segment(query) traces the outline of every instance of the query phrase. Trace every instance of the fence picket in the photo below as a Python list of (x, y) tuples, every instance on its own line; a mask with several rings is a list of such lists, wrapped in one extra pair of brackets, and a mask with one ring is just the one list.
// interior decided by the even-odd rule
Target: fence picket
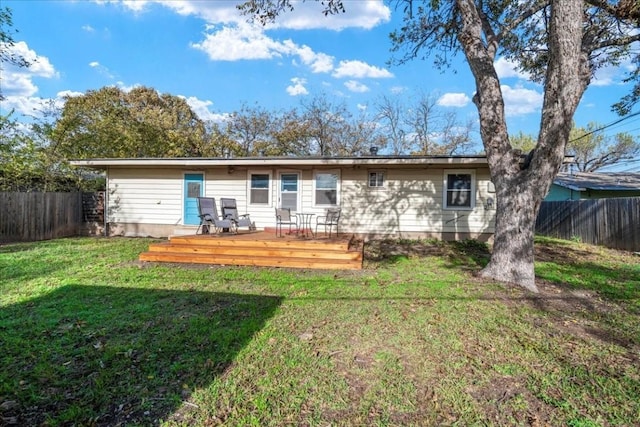
[(78, 192), (72, 193), (47, 193), (31, 192), (27, 193), (3, 192), (0, 195), (0, 242), (4, 243), (11, 242), (19, 242), (45, 240), (78, 235), (83, 222), (82, 199), (82, 193)]
[(640, 251), (640, 197), (632, 198), (617, 198), (543, 202), (536, 221), (536, 233), (542, 235), (564, 239), (578, 239), (585, 243), (600, 245), (611, 248), (632, 251)]

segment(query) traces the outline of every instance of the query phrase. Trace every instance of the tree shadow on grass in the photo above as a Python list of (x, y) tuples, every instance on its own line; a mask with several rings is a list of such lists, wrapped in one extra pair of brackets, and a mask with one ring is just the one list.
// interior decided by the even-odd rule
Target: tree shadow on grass
[(68, 241), (70, 245), (72, 244), (75, 250), (82, 250), (83, 245), (93, 245), (93, 240), (87, 239), (62, 238), (53, 240), (23, 243), (0, 244), (0, 279), (5, 280), (13, 280), (17, 279), (26, 281), (51, 274), (68, 266), (68, 262), (61, 258), (56, 260), (48, 259), (44, 261), (28, 263), (24, 262), (10, 261), (10, 257), (20, 257), (24, 254), (24, 258), (36, 258), (30, 251), (47, 249), (50, 245), (55, 248), (60, 248), (60, 242)]
[(0, 363), (3, 368), (0, 372), (0, 421), (22, 425), (61, 424), (87, 425), (156, 424), (173, 414), (195, 389), (206, 386), (227, 369), (238, 353), (264, 325), (281, 303), (282, 298), (271, 296), (72, 285), (58, 289), (43, 297), (0, 309)]
[(471, 239), (456, 241), (426, 240), (388, 239), (367, 242), (365, 246), (365, 259), (383, 264), (395, 264), (405, 259), (412, 257), (439, 256), (447, 259), (451, 267), (463, 267), (472, 268), (483, 267), (488, 263), (490, 256), (489, 248), (486, 243)]

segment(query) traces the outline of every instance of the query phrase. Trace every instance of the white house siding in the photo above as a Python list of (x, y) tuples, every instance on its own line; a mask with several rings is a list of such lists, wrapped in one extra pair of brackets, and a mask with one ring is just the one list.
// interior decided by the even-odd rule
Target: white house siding
[(171, 227), (181, 223), (183, 211), (182, 198), (182, 188), (184, 172), (180, 170), (154, 169), (109, 169), (108, 174), (108, 208), (107, 217), (110, 224), (110, 233), (135, 236), (144, 235), (160, 236), (165, 235), (169, 227), (157, 227), (157, 225), (167, 225)]
[[(274, 215), (272, 205), (253, 206), (249, 206), (249, 198), (248, 183), (249, 177), (247, 169), (241, 168), (231, 170), (223, 169), (209, 169), (205, 171), (205, 195), (215, 199), (218, 209), (220, 209), (220, 198), (232, 198), (236, 199), (239, 214), (249, 214), (251, 219), (258, 228), (262, 228), (266, 225), (274, 222)], [(257, 173), (270, 173), (270, 169), (262, 169), (253, 171)]]
[[(444, 169), (401, 169), (387, 168), (385, 169), (344, 169), (342, 175), (342, 206), (343, 210), (342, 229), (368, 235), (404, 237), (416, 236), (453, 237), (476, 237), (484, 233), (493, 233), (494, 210), (485, 208), (487, 198), (492, 196), (488, 193), (489, 172), (485, 169), (475, 169), (476, 185), (475, 207), (471, 210), (443, 210), (443, 197)], [(368, 187), (368, 171), (384, 171), (385, 177), (385, 186), (381, 188)]]
[[(339, 172), (339, 203), (342, 209), (341, 232), (370, 236), (463, 238), (492, 234), (494, 229), (495, 201), (492, 208), (487, 208), (487, 199), (496, 195), (489, 193), (489, 173), (487, 168), (459, 168), (475, 171), (476, 186), (475, 207), (471, 210), (443, 210), (443, 190), (444, 168), (390, 167), (381, 168), (343, 167)], [(203, 172), (204, 176), (204, 195), (218, 200), (223, 197), (236, 198), (240, 214), (248, 212), (258, 229), (275, 226), (274, 210), (278, 203), (279, 172), (300, 172), (299, 188), (302, 211), (322, 215), (325, 207), (315, 205), (314, 178), (315, 171), (336, 171), (328, 167), (279, 168), (270, 166), (251, 168), (209, 168), (198, 170), (171, 168), (108, 169), (109, 205), (108, 219), (111, 224), (111, 234), (165, 236), (173, 234), (183, 223), (183, 181), (185, 173)], [(249, 172), (258, 173), (269, 173), (271, 177), (270, 202), (265, 205), (249, 205)], [(381, 188), (368, 188), (368, 172), (373, 170), (385, 172), (385, 186)]]
[[(279, 174), (290, 172), (299, 173), (300, 179), (299, 183), (300, 211), (320, 215), (324, 213), (325, 207), (314, 205), (314, 173), (316, 169), (268, 168), (234, 168), (231, 174), (228, 170), (210, 169), (205, 171), (205, 196), (215, 198), (218, 204), (221, 197), (235, 198), (237, 202), (239, 213), (248, 213), (258, 229), (275, 226), (275, 209), (278, 205), (278, 198), (280, 185)], [(253, 205), (249, 204), (250, 195), (249, 181), (251, 173), (270, 174), (271, 178), (269, 203), (262, 205)]]

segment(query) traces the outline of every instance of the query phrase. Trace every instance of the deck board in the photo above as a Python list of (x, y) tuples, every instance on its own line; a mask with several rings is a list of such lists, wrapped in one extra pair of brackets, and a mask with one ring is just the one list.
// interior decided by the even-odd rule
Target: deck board
[(356, 241), (352, 236), (304, 238), (293, 235), (279, 237), (267, 232), (254, 232), (233, 234), (172, 236), (168, 242), (151, 244), (148, 251), (140, 254), (140, 261), (224, 265), (245, 265), (258, 266), (321, 269), (361, 269), (363, 256), (362, 243)]

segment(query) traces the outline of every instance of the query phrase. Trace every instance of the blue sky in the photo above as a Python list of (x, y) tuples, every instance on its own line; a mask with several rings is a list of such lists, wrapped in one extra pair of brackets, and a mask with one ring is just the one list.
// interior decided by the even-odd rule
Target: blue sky
[[(126, 89), (139, 85), (150, 86), (161, 92), (184, 97), (203, 120), (216, 120), (246, 104), (255, 104), (273, 111), (299, 106), (301, 101), (322, 94), (336, 102), (344, 102), (351, 110), (373, 112), (375, 103), (383, 96), (400, 96), (408, 102), (420, 93), (436, 98), (442, 110), (457, 112), (459, 119), (478, 118), (471, 100), (474, 92), (473, 79), (462, 57), (458, 58), (454, 69), (441, 74), (429, 60), (414, 60), (405, 65), (388, 67), (387, 62), (391, 56), (388, 34), (398, 26), (400, 15), (381, 0), (346, 0), (347, 14), (325, 18), (320, 12), (320, 5), (313, 1), (298, 4), (294, 13), (282, 16), (274, 27), (251, 27), (234, 7), (239, 2), (226, 0), (134, 1), (73, 1), (3, 0), (1, 4), (13, 10), (16, 49), (28, 59), (38, 59), (30, 69), (2, 69), (2, 90), (7, 99), (0, 105), (3, 115), (14, 108), (18, 113), (32, 114), (42, 101), (112, 85)], [(510, 133), (537, 134), (543, 89), (518, 73), (503, 59), (497, 59), (497, 68), (502, 79)], [(601, 70), (584, 97), (575, 118), (577, 125), (584, 126), (593, 121), (607, 125), (618, 118), (609, 107), (632, 87), (622, 83), (626, 66)], [(636, 135), (640, 133), (640, 120), (629, 120), (607, 130), (613, 133), (626, 131)]]

